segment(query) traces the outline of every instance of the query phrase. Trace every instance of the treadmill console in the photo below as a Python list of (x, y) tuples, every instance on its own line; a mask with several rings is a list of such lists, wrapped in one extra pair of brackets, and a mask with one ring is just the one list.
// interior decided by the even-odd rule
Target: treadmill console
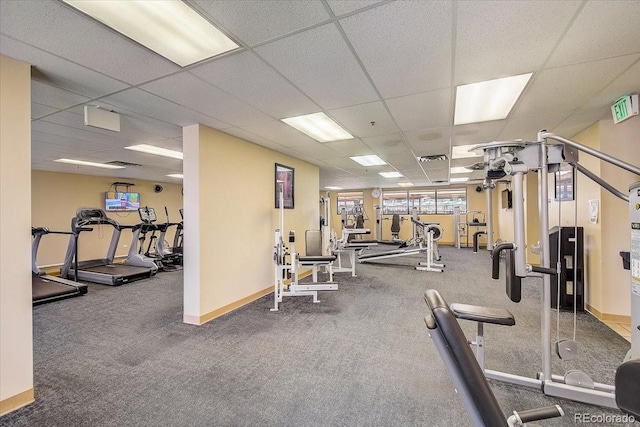
[(107, 220), (108, 218), (104, 210), (97, 208), (81, 208), (76, 211), (76, 216), (78, 220), (86, 221), (87, 220)]
[(145, 207), (143, 208), (139, 208), (138, 211), (141, 221), (146, 224), (150, 224), (156, 221), (157, 217), (154, 208)]

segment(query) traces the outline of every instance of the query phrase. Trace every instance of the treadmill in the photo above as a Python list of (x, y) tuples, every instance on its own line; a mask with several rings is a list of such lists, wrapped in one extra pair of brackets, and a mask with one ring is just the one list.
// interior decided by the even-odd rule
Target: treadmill
[[(129, 282), (154, 276), (157, 270), (149, 267), (144, 267), (121, 264), (114, 264), (115, 254), (122, 230), (132, 227), (118, 224), (115, 220), (108, 218), (104, 210), (97, 208), (81, 208), (76, 211), (76, 215), (71, 222), (72, 235), (70, 239), (61, 273), (62, 276), (68, 279), (77, 277), (78, 280), (114, 286), (118, 286)], [(104, 224), (112, 226), (114, 230), (106, 258), (83, 261), (78, 261), (78, 240), (80, 233), (94, 230), (91, 226)]]
[(41, 238), (46, 234), (73, 234), (69, 232), (61, 232), (51, 231), (44, 227), (32, 227), (31, 233), (34, 238), (32, 245), (32, 299), (33, 305), (41, 304), (71, 297), (83, 295), (87, 293), (87, 285), (72, 281), (59, 277), (51, 276), (47, 275), (37, 267), (37, 254)]

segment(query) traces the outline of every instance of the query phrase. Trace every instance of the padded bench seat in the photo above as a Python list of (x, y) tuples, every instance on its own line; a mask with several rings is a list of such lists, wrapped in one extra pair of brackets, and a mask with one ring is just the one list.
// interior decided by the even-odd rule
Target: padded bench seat
[(512, 326), (515, 325), (515, 320), (513, 315), (508, 310), (487, 307), (464, 304), (456, 303), (452, 303), (450, 307), (456, 318), (475, 321), (477, 322), (508, 326)]
[(299, 256), (299, 261), (301, 265), (311, 264), (328, 263), (332, 262), (336, 260), (337, 256), (333, 255), (329, 256)]

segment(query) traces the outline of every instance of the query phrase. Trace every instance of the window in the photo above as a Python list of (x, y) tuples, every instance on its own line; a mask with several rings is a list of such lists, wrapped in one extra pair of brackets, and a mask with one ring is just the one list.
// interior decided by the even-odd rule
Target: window
[(421, 191), (415, 191), (409, 192), (409, 204), (411, 213), (413, 213), (413, 209), (416, 208), (418, 214), (436, 214), (436, 190), (423, 190)]
[(383, 214), (409, 214), (408, 205), (407, 191), (390, 191), (388, 192), (383, 192), (382, 199)]
[(466, 213), (467, 209), (467, 199), (466, 188), (449, 188), (445, 189), (421, 190), (407, 192), (405, 191), (387, 191), (383, 192), (383, 214), (387, 215), (396, 214), (412, 214), (415, 207), (418, 214), (435, 215), (440, 215), (453, 214), (453, 210), (454, 206), (460, 206), (460, 213)]
[(363, 206), (363, 192), (344, 192), (337, 194), (337, 213), (340, 214), (342, 213), (342, 209), (345, 209), (347, 213), (352, 213), (356, 206)]
[(459, 206), (461, 213), (467, 213), (466, 198), (466, 188), (460, 188), (458, 189), (443, 189), (437, 190), (437, 197), (436, 208), (437, 214), (453, 214), (453, 210), (454, 206)]

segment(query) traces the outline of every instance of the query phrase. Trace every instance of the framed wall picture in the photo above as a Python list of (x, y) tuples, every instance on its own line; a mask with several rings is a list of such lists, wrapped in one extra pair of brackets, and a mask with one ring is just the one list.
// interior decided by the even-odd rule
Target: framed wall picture
[(294, 177), (295, 169), (281, 164), (275, 163), (275, 208), (280, 208), (280, 192), (282, 188), (284, 200), (284, 209), (294, 209)]
[(560, 170), (554, 173), (555, 183), (555, 201), (573, 201), (575, 198), (575, 169), (570, 165), (563, 165)]

